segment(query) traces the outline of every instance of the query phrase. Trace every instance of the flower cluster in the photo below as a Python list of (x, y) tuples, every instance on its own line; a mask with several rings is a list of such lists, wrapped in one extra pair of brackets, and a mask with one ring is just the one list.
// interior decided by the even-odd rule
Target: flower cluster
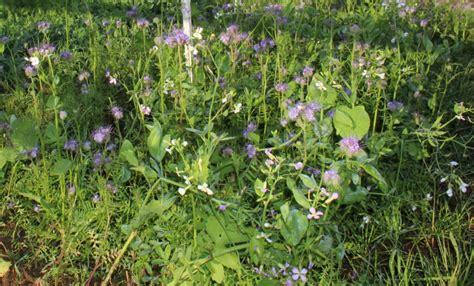
[(112, 127), (110, 126), (103, 126), (93, 131), (92, 136), (93, 139), (96, 143), (101, 144), (102, 144), (108, 141), (109, 138), (112, 130)]
[(306, 103), (298, 102), (292, 106), (289, 102), (288, 109), (288, 118), (293, 121), (295, 121), (299, 118), (303, 119), (301, 120), (314, 121), (315, 119), (315, 113), (320, 111), (321, 109), (320, 105), (318, 103), (314, 102)]
[(274, 48), (276, 45), (273, 39), (269, 38), (268, 38), (261, 40), (261, 41), (253, 46), (254, 51), (258, 53), (262, 53), (268, 50), (269, 49)]
[(188, 35), (185, 34), (183, 30), (175, 28), (172, 32), (165, 37), (165, 42), (169, 47), (174, 48), (178, 46), (182, 46), (188, 43), (189, 39)]
[(228, 45), (237, 44), (247, 39), (248, 38), (248, 34), (244, 32), (240, 32), (239, 28), (236, 24), (231, 24), (230, 26), (226, 28), (226, 32), (222, 33), (221, 32), (220, 38), (219, 36), (221, 42), (225, 45)]
[(357, 138), (353, 136), (352, 136), (344, 138), (339, 141), (340, 149), (346, 156), (350, 158), (351, 157), (358, 153), (361, 149), (360, 143), (358, 139), (359, 138)]

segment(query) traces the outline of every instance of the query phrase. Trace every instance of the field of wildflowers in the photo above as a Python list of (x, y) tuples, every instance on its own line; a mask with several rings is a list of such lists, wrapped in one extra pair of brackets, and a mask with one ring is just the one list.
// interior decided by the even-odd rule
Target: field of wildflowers
[[(191, 10), (182, 10), (181, 1), (150, 0), (4, 0), (0, 5), (0, 285), (211, 285), (473, 285), (473, 225), (474, 139), (474, 15), (470, 10), (430, 1), (326, 0), (237, 1), (191, 0)], [(183, 14), (192, 16), (191, 33), (183, 28)]]

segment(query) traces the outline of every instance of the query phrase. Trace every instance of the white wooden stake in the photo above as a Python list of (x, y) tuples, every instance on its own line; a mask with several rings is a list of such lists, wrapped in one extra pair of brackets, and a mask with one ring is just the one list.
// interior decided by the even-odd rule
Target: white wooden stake
[(192, 29), (191, 6), (191, 0), (182, 0), (183, 25), (183, 30), (185, 34), (189, 37), (189, 42), (185, 46), (185, 50), (184, 54), (186, 61), (186, 67), (191, 81), (193, 81), (192, 66), (192, 56), (193, 58), (192, 49), (193, 51), (191, 39), (192, 35)]

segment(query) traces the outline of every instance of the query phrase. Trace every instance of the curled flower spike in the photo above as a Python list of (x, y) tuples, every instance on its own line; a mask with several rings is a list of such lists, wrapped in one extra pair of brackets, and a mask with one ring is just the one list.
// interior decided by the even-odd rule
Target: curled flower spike
[(350, 158), (356, 154), (360, 151), (361, 151), (361, 147), (359, 141), (356, 137), (352, 136), (351, 137), (347, 137), (342, 139), (339, 143), (340, 145), (340, 149), (346, 156)]
[(324, 215), (325, 214), (321, 211), (316, 211), (316, 209), (312, 207), (312, 208), (309, 209), (309, 215), (308, 213), (307, 217), (309, 220), (314, 219), (318, 220), (319, 219), (320, 219), (322, 215)]

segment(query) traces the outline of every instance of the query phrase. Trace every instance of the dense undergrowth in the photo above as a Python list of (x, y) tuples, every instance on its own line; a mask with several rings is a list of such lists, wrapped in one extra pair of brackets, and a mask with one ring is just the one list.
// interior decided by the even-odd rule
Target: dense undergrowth
[[(0, 6), (0, 143), (0, 271), (4, 284), (78, 285), (103, 283), (128, 284), (204, 285), (212, 283), (254, 285), (344, 284), (379, 285), (472, 285), (472, 252), (473, 110), (472, 13), (430, 3), (391, 1), (242, 1), (242, 6), (209, 0), (192, 1), (194, 34), (190, 38), (182, 32), (180, 3), (170, 1), (118, 1), (5, 1)], [(187, 66), (184, 54), (189, 43), (194, 64)]]

